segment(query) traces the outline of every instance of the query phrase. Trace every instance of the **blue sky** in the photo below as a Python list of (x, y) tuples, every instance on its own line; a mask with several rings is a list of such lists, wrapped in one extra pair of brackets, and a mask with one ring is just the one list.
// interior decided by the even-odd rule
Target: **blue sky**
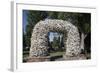
[[(27, 20), (27, 16), (28, 10), (23, 10), (23, 32), (25, 32), (27, 23), (28, 23)], [(53, 41), (54, 35), (58, 34), (56, 33), (50, 32), (50, 36), (49, 37), (50, 41)]]
[(28, 10), (23, 10), (23, 30), (25, 33), (27, 22), (27, 16)]
[(52, 32), (50, 32), (50, 36), (49, 37), (50, 41), (53, 41), (54, 36)]
[(50, 36), (49, 37), (50, 41), (53, 41), (54, 36), (57, 37), (58, 37), (58, 34), (55, 32), (50, 32)]

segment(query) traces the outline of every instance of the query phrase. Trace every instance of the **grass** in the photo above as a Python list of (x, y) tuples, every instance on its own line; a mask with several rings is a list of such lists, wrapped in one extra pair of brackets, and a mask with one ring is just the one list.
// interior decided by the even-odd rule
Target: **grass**
[(66, 52), (62, 51), (56, 51), (58, 52), (54, 52), (50, 53), (50, 57), (51, 57), (50, 61), (56, 61), (57, 59), (61, 59), (62, 58), (64, 53)]
[(59, 52), (54, 52), (50, 53), (51, 58), (52, 57), (56, 56), (60, 56), (64, 54), (66, 52), (62, 51), (57, 51)]

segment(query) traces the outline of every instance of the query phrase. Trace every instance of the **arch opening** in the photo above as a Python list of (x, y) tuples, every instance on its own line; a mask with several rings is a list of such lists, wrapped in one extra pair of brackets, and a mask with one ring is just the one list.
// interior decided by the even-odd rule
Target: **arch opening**
[(50, 58), (51, 56), (51, 61), (62, 60), (63, 60), (63, 55), (64, 55), (66, 50), (64, 46), (64, 38), (63, 33), (59, 32), (61, 33), (57, 32), (48, 32), (48, 44), (49, 50), (48, 48), (49, 54)]

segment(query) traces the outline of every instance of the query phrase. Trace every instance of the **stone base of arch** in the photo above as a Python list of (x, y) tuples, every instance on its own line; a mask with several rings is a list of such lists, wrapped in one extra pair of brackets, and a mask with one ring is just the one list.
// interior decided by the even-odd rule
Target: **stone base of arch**
[(28, 58), (27, 62), (39, 62), (50, 61), (50, 56), (46, 56), (44, 57), (32, 57)]
[(76, 56), (69, 56), (65, 54), (64, 53), (63, 58), (66, 60), (86, 60), (86, 56), (84, 54), (80, 54)]

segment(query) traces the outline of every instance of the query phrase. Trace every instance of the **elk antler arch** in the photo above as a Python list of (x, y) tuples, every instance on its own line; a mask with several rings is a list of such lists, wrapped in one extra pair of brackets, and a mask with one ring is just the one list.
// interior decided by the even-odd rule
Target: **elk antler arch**
[(64, 45), (66, 49), (66, 55), (70, 56), (77, 55), (80, 53), (80, 49), (79, 47), (80, 43), (80, 39), (79, 34), (77, 27), (73, 25), (69, 22), (63, 20), (51, 19), (47, 19), (43, 21), (39, 21), (35, 26), (32, 33), (31, 42), (30, 53), (30, 57), (36, 56), (34, 57), (40, 57), (47, 56), (48, 54), (48, 47), (49, 49), (48, 42), (48, 32), (54, 31), (55, 32), (60, 32), (64, 33)]

